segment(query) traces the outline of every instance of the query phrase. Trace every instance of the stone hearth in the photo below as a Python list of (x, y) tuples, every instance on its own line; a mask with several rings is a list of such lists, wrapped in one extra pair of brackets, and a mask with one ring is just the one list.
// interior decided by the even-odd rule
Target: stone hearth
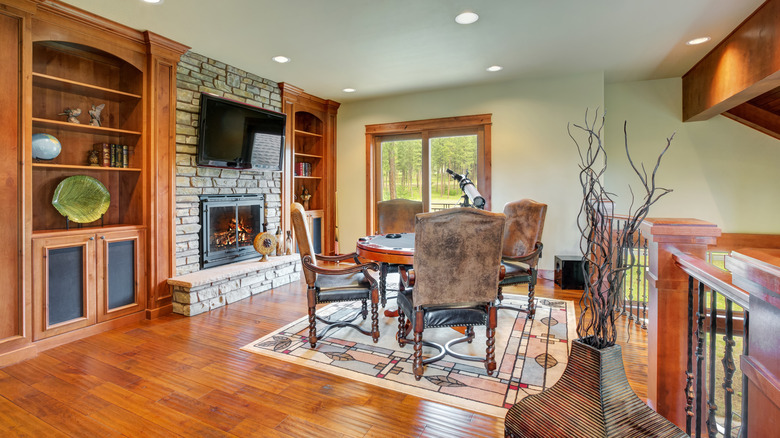
[(300, 279), (302, 269), (299, 254), (270, 257), (267, 262), (259, 262), (259, 258), (216, 267), (178, 276), (168, 279), (168, 283), (173, 289), (173, 312), (187, 316), (192, 316), (209, 311)]

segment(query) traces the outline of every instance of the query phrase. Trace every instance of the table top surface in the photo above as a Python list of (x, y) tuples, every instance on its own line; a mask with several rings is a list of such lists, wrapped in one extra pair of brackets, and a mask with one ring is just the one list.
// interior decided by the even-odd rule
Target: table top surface
[(401, 264), (412, 264), (414, 252), (414, 233), (403, 233), (399, 234), (392, 234), (367, 236), (359, 238), (356, 247), (357, 254), (367, 259), (379, 262)]

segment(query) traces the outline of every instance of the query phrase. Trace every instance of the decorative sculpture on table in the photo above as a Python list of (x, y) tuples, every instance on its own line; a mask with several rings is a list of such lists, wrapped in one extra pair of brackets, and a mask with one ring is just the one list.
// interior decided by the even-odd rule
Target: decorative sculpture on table
[(102, 126), (101, 123), (100, 118), (102, 110), (105, 108), (105, 104), (101, 104), (96, 107), (95, 105), (91, 105), (91, 110), (88, 111), (90, 116), (90, 126)]
[(309, 201), (311, 197), (311, 195), (306, 187), (303, 187), (302, 194), (301, 192), (300, 198), (302, 202), (305, 211), (309, 209)]
[[(644, 163), (638, 168), (633, 162), (628, 147), (626, 127), (624, 122), (625, 150), (630, 166), (641, 182), (642, 199), (636, 200), (633, 191), (627, 219), (621, 231), (613, 228), (615, 220), (612, 204), (612, 194), (602, 185), (607, 159), (601, 136), (605, 117), (589, 119), (587, 111), (584, 125), (569, 125), (569, 135), (577, 147), (580, 159), (580, 181), (584, 195), (578, 220), (581, 237), (585, 286), (580, 302), (581, 310), (577, 327), (578, 338), (573, 341), (567, 367), (556, 384), (538, 394), (526, 397), (510, 408), (505, 419), (506, 437), (550, 437), (584, 435), (597, 437), (626, 436), (686, 437), (684, 432), (644, 403), (629, 386), (623, 365), (621, 347), (616, 344), (616, 312), (618, 301), (623, 293), (625, 275), (634, 263), (632, 250), (629, 257), (623, 256), (623, 249), (628, 248), (651, 206), (671, 190), (656, 186), (656, 174), (663, 156), (670, 146), (673, 136), (668, 138), (666, 146), (657, 158), (651, 174), (647, 174)], [(572, 133), (572, 126), (585, 137), (583, 146)]]
[(78, 124), (81, 122), (76, 118), (81, 115), (81, 110), (82, 109), (78, 108), (73, 109), (67, 108), (62, 112), (64, 113), (60, 113), (57, 115), (65, 115), (67, 118), (67, 122), (69, 123), (73, 123)]

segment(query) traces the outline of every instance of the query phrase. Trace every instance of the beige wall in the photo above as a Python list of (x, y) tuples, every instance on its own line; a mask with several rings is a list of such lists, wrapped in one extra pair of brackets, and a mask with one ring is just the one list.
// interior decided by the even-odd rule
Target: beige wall
[(605, 143), (610, 158), (605, 184), (616, 195), (617, 210), (624, 213), (630, 201), (627, 183), (636, 184), (623, 151), (623, 121), (628, 120), (629, 145), (635, 162), (643, 161), (651, 168), (667, 137), (677, 133), (657, 175), (658, 184), (674, 190), (651, 209), (651, 217), (693, 217), (717, 223), (725, 232), (780, 233), (778, 193), (780, 189), (780, 141), (721, 116), (703, 122), (681, 123), (681, 82), (680, 78), (604, 85), (601, 73), (533, 81), (514, 81), (347, 103), (339, 111), (338, 142), (338, 217), (341, 252), (353, 251), (356, 238), (366, 234), (365, 207), (365, 125), (369, 124), (486, 113), (493, 113), (493, 211), (500, 211), (506, 202), (523, 198), (531, 198), (549, 205), (544, 238), (545, 250), (540, 269), (553, 269), (554, 255), (578, 253), (579, 233), (575, 225), (580, 201), (576, 150), (566, 131), (566, 123), (583, 121), (585, 108), (607, 108)]
[(366, 204), (365, 125), (370, 124), (487, 113), (493, 114), (492, 139), (493, 188), (492, 211), (502, 211), (504, 203), (523, 198), (531, 198), (549, 205), (543, 241), (545, 246), (541, 269), (553, 269), (554, 254), (578, 254), (579, 234), (575, 224), (580, 202), (580, 191), (575, 148), (566, 131), (567, 122), (583, 120), (585, 108), (603, 107), (604, 85), (601, 73), (578, 76), (532, 81), (514, 81), (430, 92), (343, 104), (339, 110), (337, 167), (338, 175), (338, 221), (341, 253), (352, 251), (357, 238), (366, 234)]
[(660, 80), (612, 84), (606, 86), (605, 100), (607, 111), (606, 147), (610, 158), (610, 165), (605, 179), (607, 187), (619, 195), (616, 205), (618, 211), (627, 209), (630, 195), (627, 189), (627, 182), (634, 184), (639, 180), (630, 171), (623, 147), (623, 121), (627, 119), (629, 144), (634, 161), (643, 160), (650, 169), (666, 142), (666, 138), (676, 131), (671, 148), (665, 156), (657, 176), (657, 185), (673, 189), (671, 193), (657, 203), (651, 210), (651, 217), (690, 217), (707, 220), (719, 225), (724, 232), (780, 234), (780, 171), (780, 141), (722, 116), (717, 116), (707, 121), (681, 123), (681, 78)]

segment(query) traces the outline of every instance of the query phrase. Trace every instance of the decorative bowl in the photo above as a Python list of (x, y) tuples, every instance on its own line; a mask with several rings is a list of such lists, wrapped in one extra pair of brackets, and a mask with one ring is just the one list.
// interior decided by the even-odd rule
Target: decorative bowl
[(57, 210), (61, 214), (71, 221), (79, 223), (88, 223), (98, 220), (108, 209), (110, 202), (110, 194), (104, 185), (95, 178), (84, 175), (75, 175), (65, 179), (58, 184), (53, 195), (52, 204)]
[(32, 135), (32, 159), (50, 160), (55, 158), (61, 153), (61, 143), (57, 138), (49, 134), (43, 133), (37, 133)]

